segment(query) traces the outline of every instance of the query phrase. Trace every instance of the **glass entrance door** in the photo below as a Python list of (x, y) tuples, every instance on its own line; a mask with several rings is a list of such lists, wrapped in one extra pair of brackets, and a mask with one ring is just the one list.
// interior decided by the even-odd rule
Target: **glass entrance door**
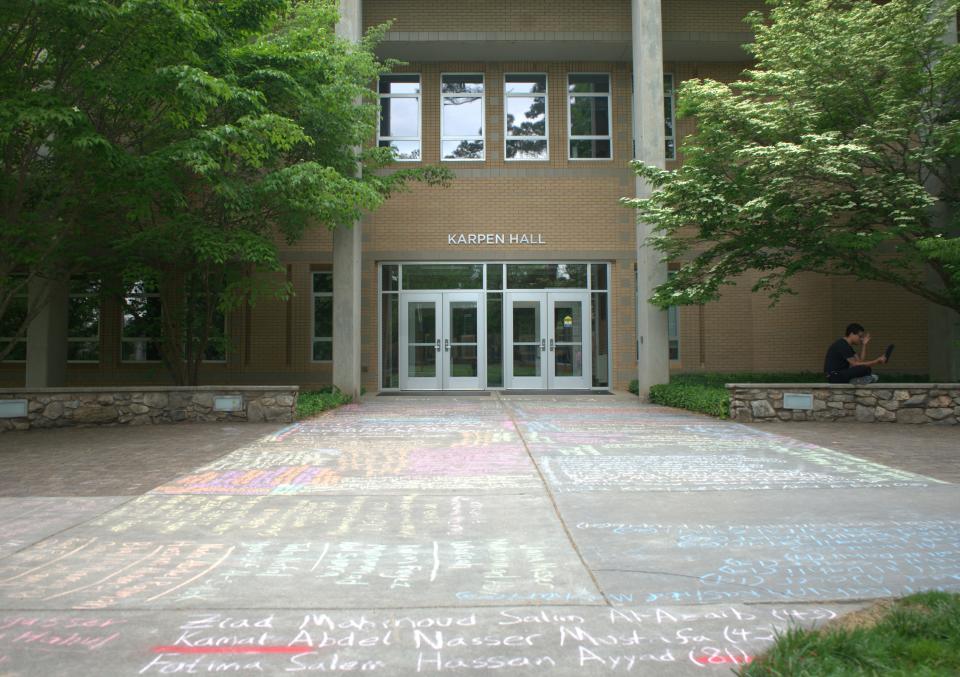
[(589, 317), (589, 294), (582, 292), (516, 292), (507, 294), (506, 332), (507, 350), (505, 354), (506, 387), (513, 389), (589, 389), (591, 385), (590, 363), (586, 358), (590, 354), (590, 335), (585, 318)]
[(401, 389), (420, 390), (440, 390), (442, 385), (441, 344), (442, 322), (442, 293), (417, 293), (402, 295), (399, 322), (400, 348), (399, 353)]
[(545, 389), (547, 385), (547, 366), (545, 362), (547, 349), (546, 303), (546, 294), (535, 292), (508, 293), (507, 310), (505, 316), (505, 338), (507, 346), (505, 353), (505, 387), (515, 389)]
[(483, 371), (484, 362), (480, 356), (485, 353), (485, 314), (481, 312), (480, 294), (471, 292), (452, 292), (443, 294), (443, 388), (451, 390), (480, 390), (485, 382)]
[(481, 389), (484, 382), (485, 326), (480, 294), (475, 292), (451, 292), (447, 293), (404, 293), (400, 298), (399, 337), (400, 388), (406, 390), (464, 390)]
[(588, 389), (591, 385), (590, 363), (588, 359), (591, 354), (589, 324), (585, 319), (590, 317), (589, 302), (589, 295), (585, 293), (551, 292), (548, 296), (550, 327), (548, 341), (549, 387), (555, 389)]

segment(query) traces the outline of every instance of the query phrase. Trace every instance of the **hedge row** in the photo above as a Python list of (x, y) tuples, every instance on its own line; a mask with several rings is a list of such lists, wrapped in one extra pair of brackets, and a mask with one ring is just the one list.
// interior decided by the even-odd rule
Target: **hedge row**
[[(809, 372), (771, 373), (744, 373), (711, 373), (679, 374), (671, 376), (670, 383), (652, 386), (650, 390), (650, 401), (657, 404), (685, 409), (725, 419), (729, 417), (729, 396), (725, 388), (726, 383), (816, 383), (825, 381), (822, 374)], [(921, 383), (930, 381), (927, 376), (907, 374), (892, 374), (880, 373), (881, 381), (891, 383)], [(639, 391), (637, 379), (629, 383), (629, 391), (636, 395)]]

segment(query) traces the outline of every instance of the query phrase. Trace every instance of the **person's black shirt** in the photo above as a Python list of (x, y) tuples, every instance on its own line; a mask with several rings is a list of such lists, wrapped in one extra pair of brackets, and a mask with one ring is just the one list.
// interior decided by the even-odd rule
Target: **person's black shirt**
[(840, 338), (830, 345), (825, 357), (824, 367), (824, 371), (827, 375), (850, 367), (849, 358), (853, 358), (856, 354), (854, 349), (844, 338)]

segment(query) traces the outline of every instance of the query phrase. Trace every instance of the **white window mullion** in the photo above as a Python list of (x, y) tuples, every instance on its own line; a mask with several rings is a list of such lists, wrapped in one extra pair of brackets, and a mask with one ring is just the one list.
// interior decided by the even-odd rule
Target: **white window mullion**
[[(485, 159), (485, 97), (484, 74), (441, 74), (440, 120), (441, 124), (441, 159), (445, 161), (481, 161)], [(470, 107), (476, 104), (478, 108), (458, 117), (453, 114), (457, 100)], [(466, 124), (478, 130), (476, 133), (469, 133), (461, 127)]]
[(664, 74), (664, 107), (665, 129), (665, 159), (670, 160), (676, 159), (676, 149), (674, 103), (675, 98), (673, 84), (674, 82), (672, 74)]
[[(568, 73), (567, 85), (568, 158), (573, 161), (590, 160), (612, 160), (612, 100), (609, 74), (583, 73)], [(574, 111), (579, 102), (590, 102), (589, 109), (590, 130), (575, 129), (575, 116)], [(601, 106), (598, 101), (604, 101), (605, 116), (601, 119), (606, 128), (605, 133), (595, 133), (601, 121), (596, 115)]]
[[(422, 113), (422, 95), (420, 75), (411, 73), (382, 75), (378, 81), (378, 92), (380, 107), (380, 117), (378, 125), (378, 146), (394, 148), (397, 161), (421, 161)], [(402, 102), (412, 102), (412, 105), (403, 105)]]
[[(548, 78), (545, 73), (511, 73), (504, 76), (504, 158), (509, 161), (540, 161), (549, 160), (549, 119)], [(522, 114), (528, 121), (529, 129), (537, 131), (542, 127), (542, 133), (517, 133), (513, 130), (523, 129), (523, 122), (517, 120), (517, 114)], [(541, 104), (542, 99), (542, 126), (537, 118), (536, 107)], [(522, 104), (523, 110), (516, 105), (524, 99), (530, 100), (529, 104)], [(514, 114), (513, 124), (511, 128), (511, 110)]]

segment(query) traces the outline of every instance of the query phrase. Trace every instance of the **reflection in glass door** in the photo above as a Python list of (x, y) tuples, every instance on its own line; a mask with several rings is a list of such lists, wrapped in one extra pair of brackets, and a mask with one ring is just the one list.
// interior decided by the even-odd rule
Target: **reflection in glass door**
[(464, 390), (481, 389), (484, 382), (485, 324), (480, 294), (476, 292), (448, 292), (444, 293), (406, 293), (401, 295), (399, 324), (400, 348), (400, 388), (406, 390)]
[(591, 387), (590, 371), (589, 366), (585, 365), (585, 356), (590, 356), (590, 332), (586, 331), (584, 319), (589, 313), (589, 296), (585, 293), (564, 293), (548, 293), (551, 323), (549, 341), (549, 387), (559, 389), (586, 389)]
[(443, 293), (444, 314), (443, 323), (443, 370), (444, 376), (443, 385), (444, 389), (457, 390), (480, 390), (485, 380), (483, 376), (483, 363), (480, 358), (482, 345), (481, 337), (485, 336), (485, 319), (481, 311), (480, 294), (473, 292), (463, 293)]
[(400, 350), (400, 385), (402, 389), (421, 390), (440, 390), (442, 386), (442, 374), (440, 362), (441, 341), (440, 336), (442, 330), (441, 315), (442, 294), (436, 293), (405, 294), (401, 298), (399, 330), (401, 343)]
[(514, 389), (589, 389), (591, 385), (591, 366), (584, 358), (590, 355), (590, 336), (585, 319), (589, 313), (589, 294), (585, 292), (517, 292), (508, 294), (508, 308), (505, 331), (508, 348), (505, 361), (507, 378), (506, 387)]
[(547, 370), (544, 361), (546, 350), (545, 304), (546, 294), (542, 293), (525, 292), (508, 294), (508, 302), (506, 318), (506, 332), (507, 350), (505, 351), (506, 387), (516, 389), (543, 389), (547, 387)]

